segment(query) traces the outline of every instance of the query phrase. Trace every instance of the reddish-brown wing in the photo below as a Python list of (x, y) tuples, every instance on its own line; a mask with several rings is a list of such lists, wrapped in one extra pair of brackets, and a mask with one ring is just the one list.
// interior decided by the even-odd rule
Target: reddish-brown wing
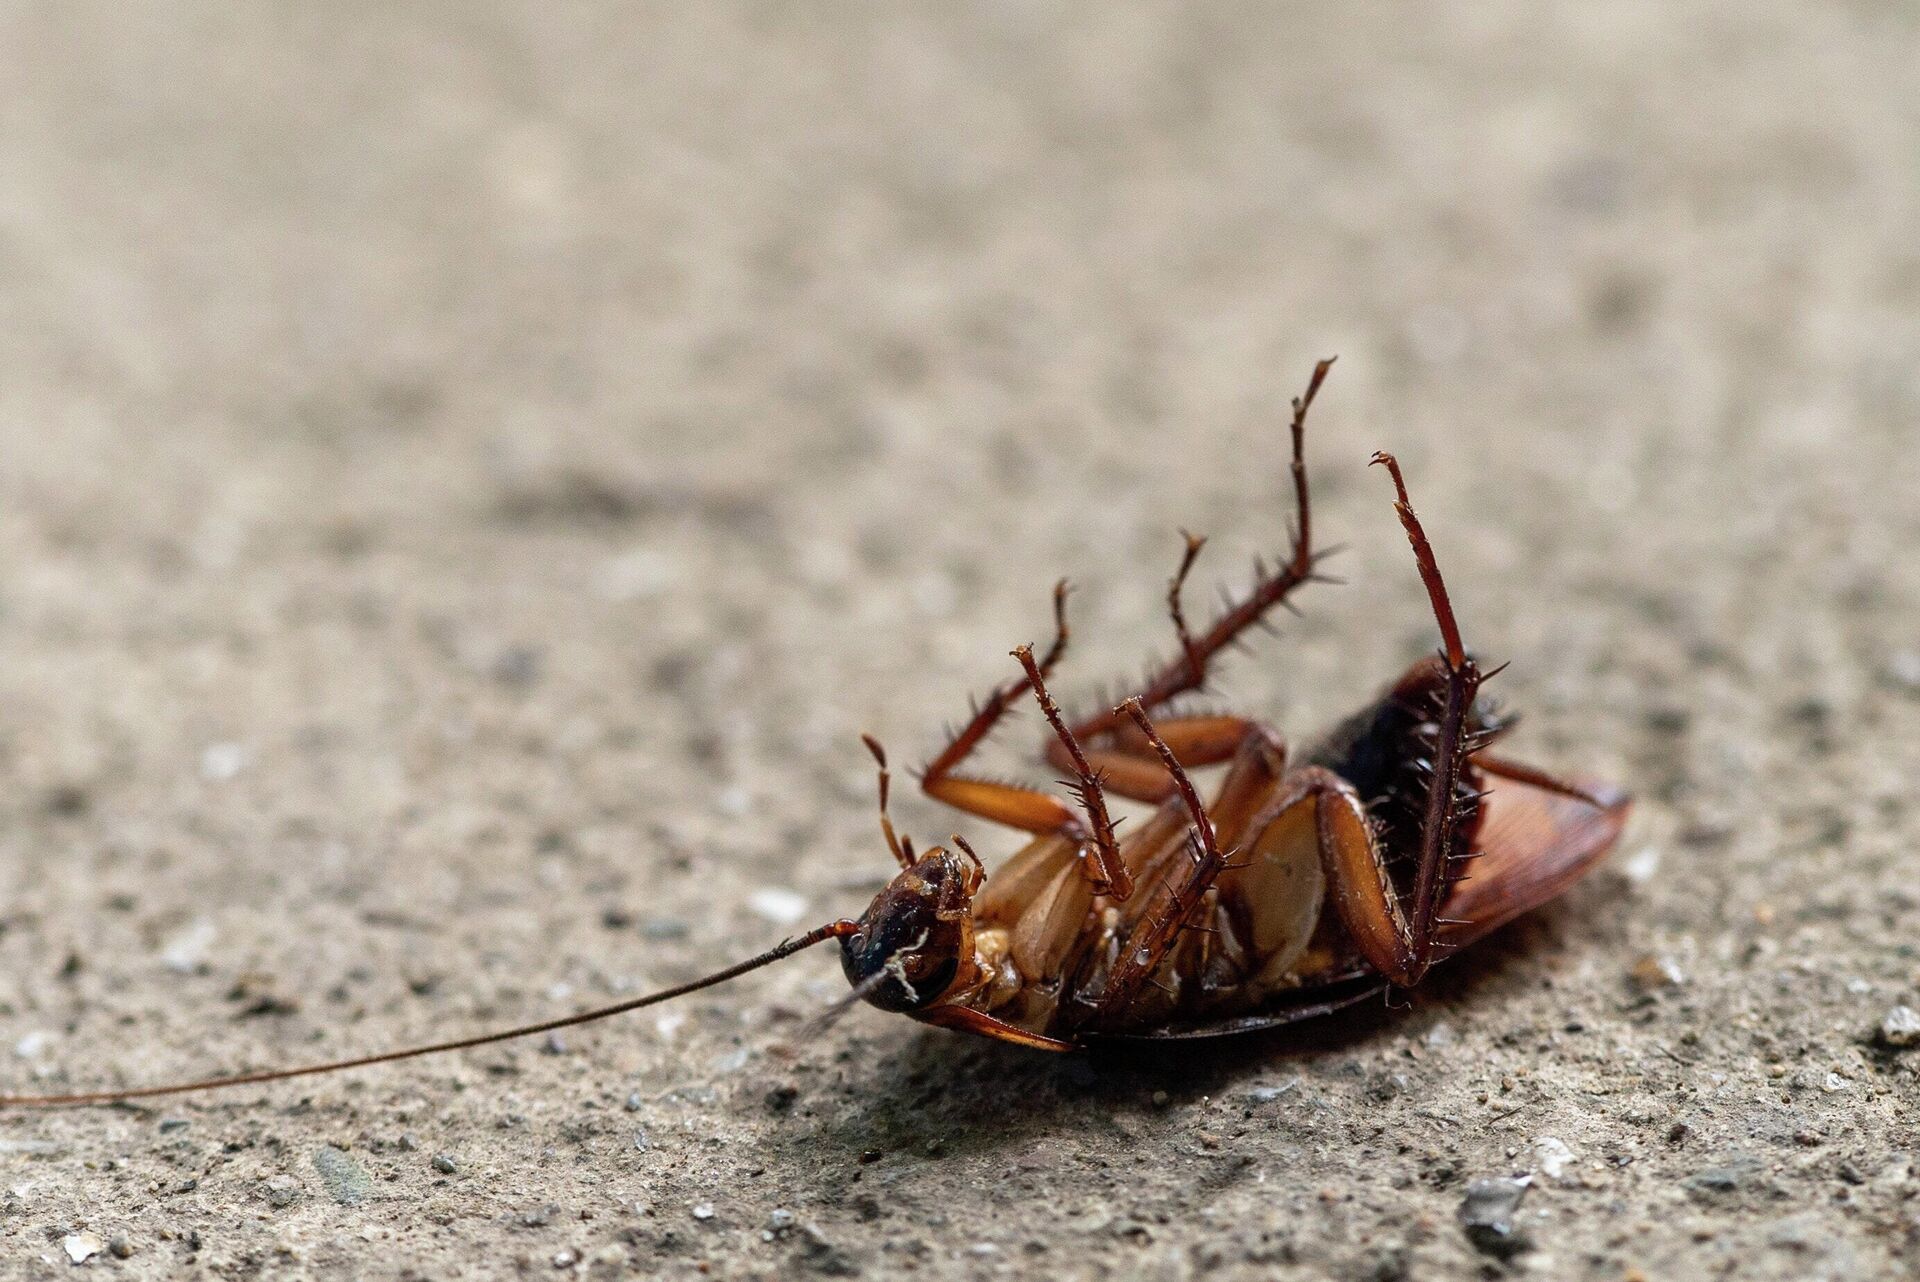
[(1439, 916), (1468, 923), (1449, 929), (1444, 939), (1452, 947), (1466, 944), (1561, 894), (1611, 848), (1622, 832), (1631, 801), (1622, 790), (1589, 780), (1576, 780), (1573, 785), (1599, 802), (1599, 806), (1516, 779), (1491, 777), (1478, 844), (1482, 854), (1467, 867), (1466, 878), (1452, 890)]

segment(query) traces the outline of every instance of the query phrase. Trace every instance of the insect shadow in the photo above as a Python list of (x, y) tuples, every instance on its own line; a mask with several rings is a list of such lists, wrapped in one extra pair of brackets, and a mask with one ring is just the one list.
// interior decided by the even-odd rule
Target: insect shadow
[(1259, 1090), (1281, 1086), (1276, 1108), (1296, 1107), (1312, 1094), (1286, 1082), (1334, 1071), (1355, 1054), (1423, 1035), (1440, 1023), (1468, 1019), (1500, 1026), (1500, 994), (1516, 995), (1535, 982), (1538, 959), (1559, 936), (1558, 919), (1574, 914), (1551, 906), (1505, 928), (1424, 980), (1418, 994), (1378, 994), (1349, 1008), (1340, 1020), (1315, 1020), (1199, 1042), (1102, 1042), (1077, 1056), (1037, 1056), (1001, 1040), (952, 1038), (935, 1029), (921, 1030), (892, 1050), (880, 1050), (878, 1037), (847, 1030), (832, 1060), (864, 1066), (841, 1106), (824, 1102), (799, 1114), (800, 1125), (785, 1130), (775, 1143), (814, 1153), (835, 1152), (854, 1158), (875, 1154), (939, 1158), (1014, 1151), (1069, 1127), (1132, 1137), (1114, 1118), (1157, 1112), (1156, 1092), (1170, 1105), (1243, 1093), (1253, 1104)]

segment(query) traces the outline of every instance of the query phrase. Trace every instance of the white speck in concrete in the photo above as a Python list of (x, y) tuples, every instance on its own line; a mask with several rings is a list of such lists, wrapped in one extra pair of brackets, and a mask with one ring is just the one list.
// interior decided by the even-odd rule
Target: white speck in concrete
[(1645, 846), (1620, 863), (1620, 872), (1634, 886), (1643, 886), (1652, 880), (1657, 873), (1661, 862), (1661, 852), (1656, 846)]
[(1564, 1176), (1569, 1165), (1573, 1162), (1575, 1155), (1569, 1146), (1559, 1138), (1550, 1135), (1537, 1137), (1534, 1142), (1535, 1165), (1539, 1173), (1549, 1180), (1558, 1181)]
[(807, 913), (809, 901), (806, 897), (792, 890), (774, 887), (764, 887), (751, 893), (747, 901), (750, 909), (770, 922), (781, 925), (792, 925), (802, 920)]
[(167, 968), (178, 973), (193, 973), (202, 965), (216, 937), (216, 928), (209, 919), (197, 919), (168, 938), (162, 947), (161, 958)]
[(246, 748), (239, 743), (223, 742), (209, 745), (202, 752), (199, 766), (202, 777), (212, 782), (223, 782), (235, 778), (247, 764), (248, 754)]

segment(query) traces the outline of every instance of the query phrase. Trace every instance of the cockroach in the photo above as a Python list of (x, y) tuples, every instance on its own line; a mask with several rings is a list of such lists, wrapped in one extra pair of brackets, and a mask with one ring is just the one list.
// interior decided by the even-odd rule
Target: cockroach
[[(629, 1000), (533, 1024), (354, 1058), (170, 1084), (59, 1095), (4, 1095), (0, 1105), (41, 1106), (108, 1102), (294, 1078), (468, 1048), (603, 1019), (706, 989), (834, 939), (855, 1000), (934, 1024), (1050, 1052), (1076, 1051), (1104, 1041), (1209, 1038), (1271, 1028), (1327, 1014), (1392, 988), (1415, 987), (1436, 963), (1565, 890), (1616, 842), (1631, 802), (1623, 790), (1591, 780), (1565, 780), (1490, 751), (1512, 724), (1480, 698), (1488, 678), (1466, 648), (1437, 561), (1394, 456), (1380, 452), (1441, 643), (1296, 761), (1275, 729), (1251, 717), (1184, 710), (1177, 701), (1206, 687), (1213, 661), (1317, 574), (1304, 446), (1306, 416), (1333, 363), (1325, 360), (1292, 404), (1290, 466), (1295, 515), (1289, 555), (1197, 636), (1189, 629), (1180, 597), (1205, 540), (1191, 535), (1166, 592), (1178, 650), (1117, 707), (1069, 721), (1046, 685), (1069, 643), (1065, 582), (1054, 589), (1054, 639), (1038, 659), (1029, 645), (1012, 651), (1022, 672), (994, 690), (919, 776), (924, 793), (967, 814), (1029, 833), (1032, 839), (991, 874), (965, 838), (918, 852), (890, 820), (887, 754), (874, 738), (862, 736), (878, 767), (880, 834), (900, 870), (858, 918), (836, 920), (702, 978)], [(1075, 804), (1044, 790), (966, 775), (961, 768), (1018, 699), (1031, 695), (1051, 731), (1044, 759), (1072, 777), (1064, 783)], [(1111, 793), (1155, 808), (1122, 837), (1106, 804)], [(1219, 764), (1226, 770), (1208, 804), (1188, 771)]]

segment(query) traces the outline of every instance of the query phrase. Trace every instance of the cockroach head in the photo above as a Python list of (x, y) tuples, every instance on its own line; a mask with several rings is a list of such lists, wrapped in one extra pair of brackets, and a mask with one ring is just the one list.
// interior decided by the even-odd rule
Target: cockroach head
[(889, 1011), (908, 1012), (930, 1006), (952, 987), (964, 969), (971, 971), (972, 940), (971, 897), (979, 882), (974, 866), (937, 846), (900, 873), (879, 893), (858, 921), (859, 930), (841, 939), (843, 970), (858, 994), (873, 1005)]

